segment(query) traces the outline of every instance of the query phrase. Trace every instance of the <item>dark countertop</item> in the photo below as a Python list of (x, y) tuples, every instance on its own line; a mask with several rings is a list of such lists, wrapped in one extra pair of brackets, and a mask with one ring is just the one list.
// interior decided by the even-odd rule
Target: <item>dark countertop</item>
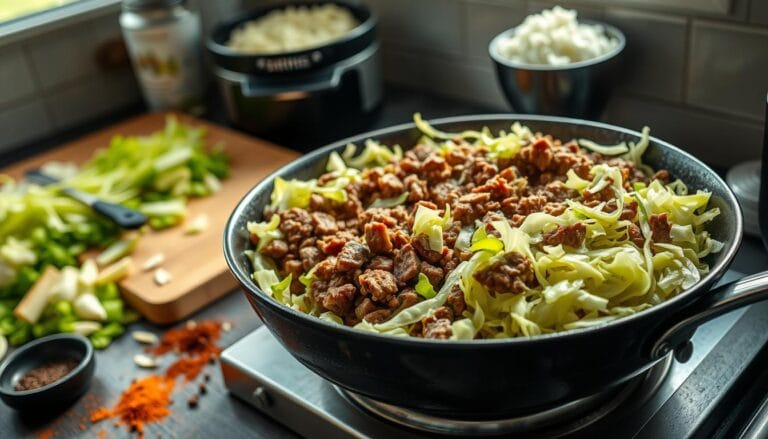
[[(55, 430), (55, 437), (96, 436), (103, 434), (107, 437), (130, 437), (123, 427), (115, 428), (111, 420), (91, 425), (88, 419), (88, 412), (99, 405), (113, 406), (133, 378), (144, 376), (150, 372), (141, 370), (133, 364), (132, 357), (143, 350), (130, 336), (130, 331), (142, 329), (159, 333), (164, 329), (143, 321), (130, 326), (126, 334), (115, 341), (108, 349), (97, 353), (97, 370), (95, 379), (87, 394), (65, 411), (51, 414), (37, 413), (21, 415), (5, 407), (0, 410), (0, 431), (4, 437), (29, 437), (48, 430)], [(171, 407), (173, 412), (164, 422), (147, 426), (146, 437), (240, 437), (291, 438), (296, 437), (293, 433), (228, 394), (223, 384), (220, 371), (217, 365), (208, 367), (211, 377), (207, 394), (201, 398), (199, 406), (195, 409), (187, 408), (186, 399), (197, 390), (197, 384), (179, 384)], [(387, 88), (387, 102), (377, 115), (372, 128), (382, 127), (410, 121), (413, 112), (419, 111), (430, 118), (485, 112), (484, 107), (426, 95), (418, 92), (396, 88)], [(196, 320), (219, 319), (232, 322), (233, 330), (224, 335), (221, 344), (224, 348), (262, 324), (240, 291), (234, 291), (191, 318)], [(140, 108), (133, 108), (80, 129), (69, 132), (19, 153), (0, 157), (0, 164), (15, 161), (30, 154), (74, 138), (140, 111)], [(732, 268), (744, 273), (752, 273), (768, 268), (768, 256), (757, 238), (746, 238)], [(215, 121), (221, 122), (220, 117), (210, 117)]]

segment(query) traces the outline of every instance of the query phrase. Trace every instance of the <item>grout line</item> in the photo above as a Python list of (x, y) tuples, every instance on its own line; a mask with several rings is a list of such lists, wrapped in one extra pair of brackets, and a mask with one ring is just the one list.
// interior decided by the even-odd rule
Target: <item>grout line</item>
[(678, 102), (668, 101), (652, 96), (639, 94), (625, 91), (615, 95), (617, 97), (634, 101), (643, 101), (646, 103), (670, 107), (673, 109), (688, 112), (699, 115), (717, 118), (730, 122), (748, 124), (761, 125), (760, 120), (728, 113), (720, 112), (704, 107), (683, 104)]
[(20, 48), (25, 62), (31, 74), (32, 79), (35, 86), (35, 92), (34, 99), (40, 99), (42, 103), (44, 112), (48, 120), (48, 124), (53, 131), (55, 126), (55, 125), (53, 112), (49, 105), (47, 99), (45, 99), (44, 88), (37, 68), (31, 57), (29, 40), (22, 43)]
[(469, 0), (456, 0), (460, 3), (459, 7), (460, 19), (460, 30), (461, 34), (460, 36), (462, 43), (462, 57), (469, 57), (471, 50), (470, 38), (469, 29), (469, 19), (470, 5)]
[(689, 15), (686, 19), (686, 33), (684, 45), (682, 81), (682, 86), (680, 92), (680, 96), (678, 96), (679, 101), (684, 104), (688, 102), (688, 90), (691, 78), (691, 55), (693, 39), (693, 20)]

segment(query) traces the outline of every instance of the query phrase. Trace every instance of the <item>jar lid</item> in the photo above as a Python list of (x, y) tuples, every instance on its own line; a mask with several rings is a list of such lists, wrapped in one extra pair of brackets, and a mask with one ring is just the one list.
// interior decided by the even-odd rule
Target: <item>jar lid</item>
[(126, 10), (130, 10), (134, 11), (156, 9), (169, 7), (184, 3), (184, 0), (123, 0), (123, 8)]

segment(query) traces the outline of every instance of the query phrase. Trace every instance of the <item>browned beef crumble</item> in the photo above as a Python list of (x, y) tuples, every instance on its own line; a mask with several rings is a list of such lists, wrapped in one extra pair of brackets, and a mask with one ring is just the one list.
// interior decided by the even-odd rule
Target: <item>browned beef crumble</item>
[[(313, 193), (307, 209), (295, 208), (282, 212), (265, 212), (265, 218), (278, 213), (283, 239), (270, 241), (260, 251), (274, 260), (282, 276), (293, 273), (292, 294), (301, 294), (305, 288), (297, 278), (314, 267), (314, 279), (309, 287), (309, 294), (315, 306), (338, 315), (346, 325), (354, 325), (364, 320), (373, 323), (386, 321), (399, 311), (423, 300), (413, 288), (422, 272), (437, 292), (451, 271), (472, 254), (453, 248), (462, 228), (478, 221), (487, 226), (493, 221), (504, 220), (518, 227), (528, 215), (537, 211), (557, 215), (565, 211), (568, 199), (578, 200), (589, 206), (603, 205), (604, 212), (616, 211), (617, 207), (611, 187), (583, 197), (565, 186), (568, 171), (573, 170), (580, 178), (591, 179), (590, 170), (598, 162), (620, 167), (627, 189), (635, 182), (648, 180), (631, 162), (583, 151), (573, 142), (564, 144), (550, 136), (538, 135), (510, 159), (491, 160), (486, 149), (455, 138), (456, 146), (443, 155), (428, 145), (417, 145), (405, 153), (403, 159), (389, 165), (363, 170), (361, 181), (347, 186), (348, 201), (341, 203)], [(537, 285), (529, 259), (511, 251), (473, 276), (493, 294), (518, 294)], [(410, 328), (410, 335), (442, 339), (451, 337), (451, 323), (466, 311), (463, 291), (455, 285), (443, 306)], [(426, 235), (411, 235), (414, 214), (419, 204), (443, 211), (449, 205), (454, 222), (444, 232), (444, 247), (440, 252), (430, 249)], [(542, 245), (581, 246), (586, 235), (586, 225), (578, 223), (570, 226), (559, 227), (544, 234)], [(636, 245), (642, 246), (645, 239), (638, 225), (638, 205), (632, 201), (623, 206), (620, 219), (628, 221), (627, 234)], [(653, 242), (670, 242), (670, 225), (665, 214), (650, 217)], [(408, 193), (406, 204), (389, 208), (365, 208), (376, 200), (397, 197)], [(654, 177), (669, 181), (669, 172), (659, 170)], [(320, 177), (318, 182), (330, 181), (333, 177), (329, 174)]]
[(503, 255), (504, 257), (485, 268), (473, 274), (475, 279), (486, 287), (491, 294), (509, 293), (516, 294), (523, 292), (526, 286), (534, 286), (536, 281), (533, 271), (531, 261), (526, 257), (516, 252), (510, 252)]
[(668, 213), (660, 213), (662, 214), (652, 215), (649, 218), (649, 224), (652, 234), (652, 241), (656, 242), (665, 243), (671, 242), (671, 225), (668, 219)]
[(547, 245), (566, 245), (572, 247), (580, 247), (586, 236), (586, 226), (582, 223), (579, 222), (568, 226), (558, 226), (553, 230), (543, 234), (543, 242)]

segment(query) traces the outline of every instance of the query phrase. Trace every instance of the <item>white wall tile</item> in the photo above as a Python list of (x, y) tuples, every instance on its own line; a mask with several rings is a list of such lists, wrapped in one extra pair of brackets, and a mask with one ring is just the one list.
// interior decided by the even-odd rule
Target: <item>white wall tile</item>
[[(595, 7), (603, 6), (610, 7), (624, 7), (638, 10), (670, 12), (694, 15), (702, 17), (709, 17), (727, 20), (746, 20), (750, 0), (575, 0), (559, 0), (558, 3), (565, 7), (573, 8), (575, 4), (582, 3)], [(765, 1), (763, 0), (751, 0), (754, 1)]]
[(478, 0), (468, 0), (466, 5), (468, 52), (470, 56), (489, 60), (488, 45), (495, 36), (505, 30), (519, 25), (528, 14), (525, 3), (519, 0), (514, 1), (494, 2)]
[(768, 89), (768, 29), (695, 20), (693, 26), (690, 60), (690, 69), (687, 87), (687, 99), (688, 103), (717, 111), (759, 120), (763, 120), (765, 94)]
[(35, 87), (31, 71), (24, 56), (20, 48), (11, 46), (0, 51), (0, 104), (10, 102), (33, 94)]
[(16, 106), (5, 109), (0, 113), (0, 134), (0, 152), (8, 151), (18, 146), (41, 138), (51, 133), (52, 125), (46, 112), (42, 100), (35, 99)]
[(768, 1), (764, 0), (752, 0), (750, 6), (749, 21), (756, 24), (768, 25)]
[(93, 119), (107, 112), (139, 102), (140, 94), (137, 83), (131, 71), (106, 75), (105, 74), (90, 78), (47, 94), (45, 101), (51, 113), (54, 126), (58, 129), (67, 128)]
[(379, 27), (380, 33), (385, 41), (390, 41), (402, 46), (423, 49), (445, 54), (463, 55), (464, 29), (463, 5), (460, 0), (368, 0), (366, 1), (379, 15), (380, 20)]
[(122, 38), (122, 33), (119, 21), (119, 13), (114, 13), (112, 14), (108, 14), (95, 19), (90, 24), (92, 37), (100, 43), (107, 40), (115, 38)]
[(626, 9), (608, 9), (605, 14), (605, 21), (619, 28), (626, 35), (627, 45), (622, 56), (626, 68), (619, 82), (620, 86), (631, 92), (655, 97), (665, 100), (678, 101), (682, 99), (687, 33), (687, 20), (680, 16), (642, 12)]
[(759, 158), (762, 150), (762, 127), (760, 123), (730, 119), (704, 112), (692, 110), (662, 103), (623, 97), (615, 97), (609, 102), (605, 121), (639, 131), (644, 126), (650, 126), (652, 136), (665, 140), (689, 152), (703, 160), (721, 167), (729, 167), (741, 162)]
[(494, 72), (487, 68), (480, 67), (457, 59), (438, 57), (421, 52), (414, 52), (387, 46), (384, 51), (384, 76), (387, 81), (415, 88), (425, 92), (462, 99), (471, 102), (483, 104), (493, 110), (508, 111), (508, 106), (498, 83)]
[(92, 21), (60, 29), (35, 37), (25, 44), (40, 85), (44, 89), (49, 89), (82, 78), (95, 74), (97, 70), (95, 58), (95, 48), (106, 39), (96, 33)]
[(583, 18), (601, 21), (603, 17), (603, 8), (599, 5), (572, 1), (544, 0), (530, 0), (528, 3), (528, 13), (538, 13), (545, 9), (550, 9), (556, 5), (559, 5), (565, 8), (577, 10), (579, 19)]

